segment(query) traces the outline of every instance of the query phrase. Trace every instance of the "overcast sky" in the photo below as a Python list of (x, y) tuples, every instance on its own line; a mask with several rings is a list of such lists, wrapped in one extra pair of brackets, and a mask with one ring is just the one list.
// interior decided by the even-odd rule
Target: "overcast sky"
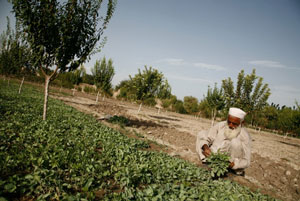
[[(145, 65), (155, 68), (162, 72), (168, 80), (172, 88), (172, 93), (182, 100), (184, 96), (193, 96), (201, 100), (207, 91), (208, 85), (213, 86), (216, 82), (219, 88), (222, 80), (229, 77), (233, 78), (235, 86), (238, 73), (243, 69), (248, 75), (255, 67), (257, 75), (264, 78), (264, 83), (268, 83), (272, 93), (268, 102), (282, 105), (293, 106), (296, 100), (300, 103), (300, 0), (294, 0), (185, 0), (119, 0), (115, 13), (104, 35), (109, 39), (102, 52), (92, 57), (91, 61), (84, 65), (89, 70), (94, 64), (96, 59), (100, 59), (104, 56), (113, 60), (116, 74), (113, 80), (114, 85), (125, 79), (130, 75), (136, 74), (139, 68), (143, 70)], [(6, 18), (12, 7), (4, 0), (0, 0), (1, 33), (6, 26)]]

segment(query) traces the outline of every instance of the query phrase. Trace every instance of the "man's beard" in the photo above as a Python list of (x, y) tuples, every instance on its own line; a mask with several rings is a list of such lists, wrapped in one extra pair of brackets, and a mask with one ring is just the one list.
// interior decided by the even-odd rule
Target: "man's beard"
[(241, 125), (234, 129), (230, 129), (228, 125), (225, 126), (224, 134), (225, 138), (229, 140), (231, 140), (236, 137), (238, 136), (241, 131)]

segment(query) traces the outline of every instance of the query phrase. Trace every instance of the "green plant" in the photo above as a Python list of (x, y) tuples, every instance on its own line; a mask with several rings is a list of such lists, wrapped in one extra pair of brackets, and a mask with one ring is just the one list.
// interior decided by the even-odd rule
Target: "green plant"
[(122, 126), (127, 126), (129, 124), (129, 120), (125, 117), (124, 116), (120, 116), (114, 115), (114, 116), (108, 119), (108, 122), (121, 125)]
[(186, 96), (184, 97), (183, 106), (185, 110), (188, 114), (196, 114), (194, 113), (198, 112), (199, 108), (198, 110), (198, 99), (192, 96)]
[(145, 105), (154, 106), (156, 105), (156, 102), (154, 97), (148, 97), (150, 98), (146, 98), (144, 101), (144, 103)]
[(111, 84), (114, 74), (115, 76), (115, 72), (112, 59), (109, 59), (107, 63), (106, 60), (106, 58), (104, 56), (103, 58), (100, 62), (100, 60), (96, 60), (96, 62), (93, 68), (91, 69), (93, 77), (94, 77), (94, 82), (98, 90), (100, 90), (106, 94), (107, 94), (111, 95), (112, 83)]
[(139, 68), (138, 73), (132, 77), (133, 76), (129, 76), (129, 78), (131, 79), (122, 81), (117, 88), (121, 90), (120, 96), (122, 97), (127, 96), (128, 99), (133, 100), (139, 100), (143, 102), (148, 99), (149, 104), (153, 104), (153, 100), (152, 102), (150, 98), (159, 98), (163, 99), (165, 98), (169, 98), (171, 94), (171, 88), (167, 80), (162, 73), (155, 69), (154, 68), (145, 66), (145, 68), (142, 72)]
[(228, 154), (229, 153), (223, 153), (218, 151), (217, 153), (211, 153), (209, 157), (207, 158), (208, 166), (209, 167), (211, 172), (211, 176), (214, 178), (216, 177), (220, 177), (224, 175), (228, 172), (228, 169), (230, 162), (229, 160), (230, 158)]
[(92, 87), (86, 86), (84, 86), (83, 91), (86, 93), (95, 93), (96, 91), (97, 90)]

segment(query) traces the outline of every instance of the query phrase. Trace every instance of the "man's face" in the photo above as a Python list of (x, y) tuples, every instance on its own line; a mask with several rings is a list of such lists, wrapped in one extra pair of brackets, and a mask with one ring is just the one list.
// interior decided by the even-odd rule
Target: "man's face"
[(234, 129), (237, 128), (240, 124), (240, 118), (228, 115), (227, 123), (230, 129)]

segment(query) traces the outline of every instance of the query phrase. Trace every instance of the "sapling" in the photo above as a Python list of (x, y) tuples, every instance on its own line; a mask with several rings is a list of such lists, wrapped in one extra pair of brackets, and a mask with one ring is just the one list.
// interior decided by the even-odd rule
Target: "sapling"
[(229, 157), (228, 153), (223, 153), (219, 151), (216, 153), (211, 153), (207, 159), (208, 165), (208, 166), (211, 170), (211, 176), (214, 177), (220, 177), (224, 175), (228, 172), (228, 168), (230, 163), (230, 160), (229, 162), (230, 156)]

